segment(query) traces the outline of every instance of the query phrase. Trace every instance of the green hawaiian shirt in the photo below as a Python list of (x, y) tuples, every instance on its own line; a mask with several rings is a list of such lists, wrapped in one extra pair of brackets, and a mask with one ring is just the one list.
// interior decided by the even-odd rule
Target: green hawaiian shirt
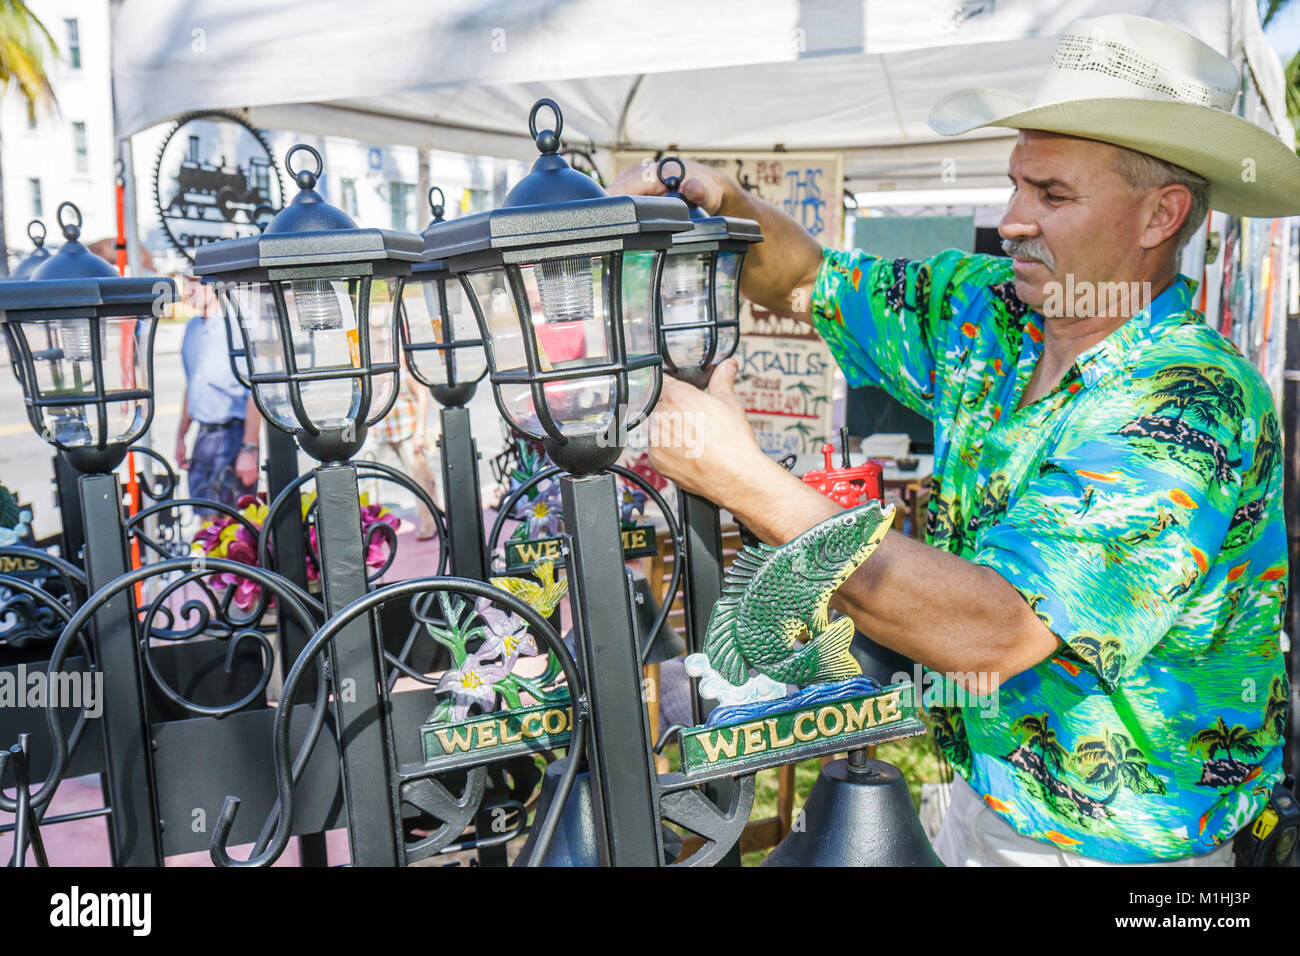
[[(1043, 318), (1015, 298), (1010, 259), (946, 252), (925, 261), (892, 260), (827, 250), (813, 295), (812, 318), (852, 386), (876, 384), (935, 423), (935, 465), (926, 531), (930, 544), (1000, 572), (1063, 643), (1054, 655), (1002, 683), (988, 699), (925, 696), (932, 731), (948, 758), (995, 812), (1020, 833), (1090, 857), (1122, 862), (1165, 860), (1209, 852), (1256, 816), (1280, 774), (1288, 692), (1279, 635), (1287, 583), (1280, 431), (1270, 391), (1256, 369), (1192, 307), (1195, 284), (1182, 276), (1105, 340), (1083, 353), (1051, 394), (1016, 410), (1043, 347)], [(955, 695), (952, 678), (939, 678), (934, 687)]]

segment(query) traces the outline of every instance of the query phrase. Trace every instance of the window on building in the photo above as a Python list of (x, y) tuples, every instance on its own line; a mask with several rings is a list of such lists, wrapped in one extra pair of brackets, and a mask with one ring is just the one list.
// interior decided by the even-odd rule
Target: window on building
[(33, 218), (43, 218), (43, 206), (40, 180), (36, 178), (28, 179), (31, 198), (32, 214)]
[(88, 173), (88, 157), (85, 122), (72, 122), (74, 145), (74, 159), (75, 171), (79, 173)]
[(64, 19), (67, 37), (67, 48), (70, 67), (74, 70), (81, 70), (81, 55), (79, 39), (78, 21), (74, 18)]
[(414, 184), (393, 182), (390, 186), (391, 228), (395, 230), (406, 231), (413, 231), (413, 225), (415, 210), (415, 194), (416, 188)]
[(353, 217), (358, 216), (356, 183), (355, 179), (341, 178), (340, 182), (341, 188), (340, 205), (344, 212)]

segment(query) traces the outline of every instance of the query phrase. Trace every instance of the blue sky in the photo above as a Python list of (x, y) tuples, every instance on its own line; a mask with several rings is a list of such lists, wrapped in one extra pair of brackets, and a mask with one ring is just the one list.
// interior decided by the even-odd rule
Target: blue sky
[(1284, 64), (1300, 49), (1300, 0), (1293, 1), (1276, 16), (1265, 32), (1266, 37)]

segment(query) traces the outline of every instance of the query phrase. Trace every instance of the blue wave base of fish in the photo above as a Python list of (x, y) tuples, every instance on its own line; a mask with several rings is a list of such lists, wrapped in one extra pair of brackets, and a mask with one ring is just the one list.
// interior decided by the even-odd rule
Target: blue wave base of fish
[(883, 686), (877, 681), (867, 676), (858, 676), (841, 681), (811, 685), (786, 697), (775, 700), (716, 707), (710, 714), (704, 726), (713, 727), (803, 708), (810, 705), (854, 697), (877, 692)]

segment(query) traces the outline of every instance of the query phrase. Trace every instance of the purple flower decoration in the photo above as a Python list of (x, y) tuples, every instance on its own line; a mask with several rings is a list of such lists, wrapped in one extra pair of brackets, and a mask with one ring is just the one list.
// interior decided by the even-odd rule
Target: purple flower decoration
[(483, 660), (493, 660), (498, 657), (503, 658), (503, 667), (508, 672), (512, 671), (517, 660), (524, 656), (536, 656), (539, 652), (535, 639), (528, 632), (526, 622), (516, 614), (503, 611), (493, 606), (488, 599), (481, 598), (476, 601), (475, 610), (485, 623), (487, 633), (475, 656)]
[(485, 713), (491, 711), (495, 705), (497, 695), (493, 685), (507, 675), (506, 669), (498, 665), (481, 663), (478, 654), (469, 654), (459, 668), (446, 671), (434, 689), (443, 692), (449, 691), (454, 695), (452, 721), (460, 721), (468, 717), (470, 708), (477, 704)]
[(626, 523), (632, 523), (635, 512), (644, 516), (647, 494), (639, 488), (633, 485), (624, 483), (622, 487), (619, 503), (621, 522)]
[(540, 537), (549, 537), (558, 534), (562, 514), (560, 503), (560, 489), (558, 483), (550, 482), (546, 491), (530, 501), (521, 501), (516, 506), (514, 517), (527, 523), (527, 535), (529, 539)]

